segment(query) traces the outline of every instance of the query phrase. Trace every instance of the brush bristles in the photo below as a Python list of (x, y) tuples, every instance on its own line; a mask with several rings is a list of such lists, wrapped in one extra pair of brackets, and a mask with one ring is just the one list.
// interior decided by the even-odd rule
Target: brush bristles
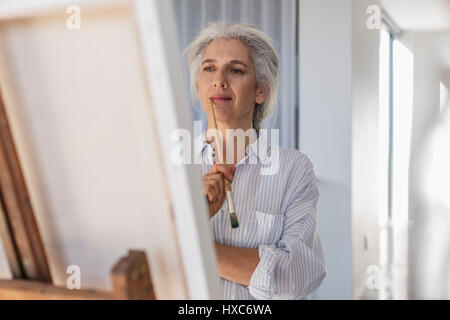
[(240, 225), (239, 224), (236, 214), (236, 213), (230, 213), (230, 217), (231, 223), (232, 228), (236, 228)]

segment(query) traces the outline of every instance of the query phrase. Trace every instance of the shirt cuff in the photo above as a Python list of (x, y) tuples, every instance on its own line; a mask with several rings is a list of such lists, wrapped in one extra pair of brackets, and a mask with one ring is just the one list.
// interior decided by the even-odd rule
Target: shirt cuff
[(275, 269), (277, 261), (278, 250), (275, 246), (263, 245), (258, 246), (260, 260), (250, 279), (249, 290), (250, 293), (254, 298), (262, 300), (270, 300), (274, 294), (275, 274)]

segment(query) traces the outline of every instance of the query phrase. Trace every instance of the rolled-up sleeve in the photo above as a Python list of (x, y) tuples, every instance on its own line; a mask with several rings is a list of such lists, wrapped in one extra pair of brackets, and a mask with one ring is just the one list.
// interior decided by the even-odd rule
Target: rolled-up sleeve
[(317, 289), (322, 282), (326, 274), (326, 270), (321, 241), (318, 236), (316, 227), (317, 215), (317, 204), (319, 197), (319, 192), (312, 164), (306, 156), (304, 160), (294, 166), (289, 185), (286, 190), (286, 202), (283, 229), (280, 240), (274, 245), (258, 245), (260, 261), (250, 278), (249, 291), (252, 296), (257, 299), (302, 299)]

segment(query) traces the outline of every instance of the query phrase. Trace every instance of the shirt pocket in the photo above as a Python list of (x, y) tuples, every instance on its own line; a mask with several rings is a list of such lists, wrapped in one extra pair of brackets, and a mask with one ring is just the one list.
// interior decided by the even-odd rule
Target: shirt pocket
[(276, 214), (253, 210), (252, 212), (254, 217), (253, 221), (256, 232), (256, 236), (257, 244), (274, 245), (280, 240), (282, 234), (284, 218), (283, 214)]

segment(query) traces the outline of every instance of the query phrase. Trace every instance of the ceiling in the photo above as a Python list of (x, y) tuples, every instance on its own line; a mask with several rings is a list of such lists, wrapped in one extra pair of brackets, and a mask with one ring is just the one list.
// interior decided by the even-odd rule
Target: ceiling
[(445, 68), (450, 70), (450, 0), (380, 0), (382, 7), (399, 28), (403, 31), (410, 31), (414, 33), (419, 33), (424, 32), (429, 33), (436, 39), (436, 51)]
[(380, 0), (383, 7), (388, 14), (396, 23), (401, 30), (408, 31), (450, 31), (450, 0)]

